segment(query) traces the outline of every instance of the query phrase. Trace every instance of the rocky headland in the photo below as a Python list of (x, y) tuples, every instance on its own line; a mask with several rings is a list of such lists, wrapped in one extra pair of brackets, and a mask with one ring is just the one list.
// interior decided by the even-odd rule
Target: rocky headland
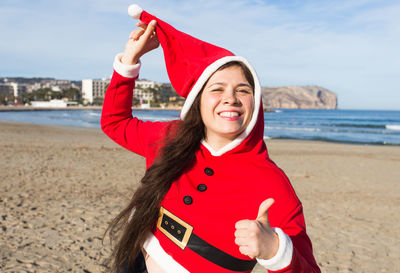
[(338, 109), (337, 94), (327, 89), (317, 86), (283, 86), (281, 87), (262, 87), (262, 91), (263, 103), (264, 108), (283, 108), (306, 109)]

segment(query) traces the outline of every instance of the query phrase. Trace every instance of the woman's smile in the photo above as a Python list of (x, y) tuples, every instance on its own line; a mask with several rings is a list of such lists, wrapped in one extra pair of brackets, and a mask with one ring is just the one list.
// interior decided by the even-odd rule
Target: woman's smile
[(240, 118), (241, 114), (240, 112), (236, 111), (222, 111), (218, 113), (219, 116), (225, 119), (230, 120), (236, 120)]

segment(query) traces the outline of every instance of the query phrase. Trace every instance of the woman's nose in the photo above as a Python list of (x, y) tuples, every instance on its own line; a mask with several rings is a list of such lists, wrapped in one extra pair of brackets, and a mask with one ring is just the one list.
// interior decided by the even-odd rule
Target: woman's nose
[(223, 95), (223, 103), (226, 104), (237, 104), (238, 102), (236, 94), (234, 90), (225, 90), (224, 94)]

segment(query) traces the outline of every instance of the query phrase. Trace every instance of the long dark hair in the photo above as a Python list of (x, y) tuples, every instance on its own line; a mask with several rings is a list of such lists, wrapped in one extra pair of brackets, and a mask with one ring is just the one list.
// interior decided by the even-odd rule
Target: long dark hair
[[(128, 206), (119, 213), (111, 222), (106, 232), (109, 232), (111, 241), (118, 241), (113, 250), (111, 260), (111, 268), (110, 272), (120, 272), (129, 262), (129, 267), (132, 268), (136, 257), (140, 252), (145, 241), (148, 232), (154, 230), (156, 222), (158, 217), (160, 204), (171, 185), (175, 181), (181, 176), (184, 171), (190, 169), (196, 162), (195, 153), (199, 148), (201, 140), (205, 138), (205, 130), (200, 111), (200, 105), (201, 91), (197, 96), (187, 114), (183, 120), (172, 123), (164, 141), (165, 143), (155, 161), (147, 170), (138, 188), (133, 195)], [(254, 80), (251, 73), (247, 67), (240, 62), (234, 61), (221, 66), (217, 71), (233, 66), (240, 66), (247, 80), (254, 90)]]

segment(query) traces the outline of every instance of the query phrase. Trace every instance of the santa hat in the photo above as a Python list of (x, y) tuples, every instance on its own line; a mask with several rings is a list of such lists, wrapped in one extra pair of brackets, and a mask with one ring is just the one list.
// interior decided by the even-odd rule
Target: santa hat
[(129, 6), (128, 11), (129, 15), (147, 24), (154, 20), (158, 21), (155, 30), (159, 41), (163, 49), (167, 72), (172, 85), (177, 93), (181, 96), (187, 98), (181, 112), (181, 120), (186, 115), (196, 97), (212, 74), (220, 67), (225, 64), (232, 61), (238, 61), (246, 65), (249, 69), (254, 79), (255, 87), (254, 93), (255, 99), (255, 107), (252, 119), (247, 128), (251, 130), (254, 127), (259, 109), (261, 100), (261, 94), (259, 81), (255, 71), (246, 59), (240, 56), (236, 56), (231, 52), (225, 49), (200, 40), (180, 31), (177, 30), (170, 25), (145, 11), (136, 4)]

